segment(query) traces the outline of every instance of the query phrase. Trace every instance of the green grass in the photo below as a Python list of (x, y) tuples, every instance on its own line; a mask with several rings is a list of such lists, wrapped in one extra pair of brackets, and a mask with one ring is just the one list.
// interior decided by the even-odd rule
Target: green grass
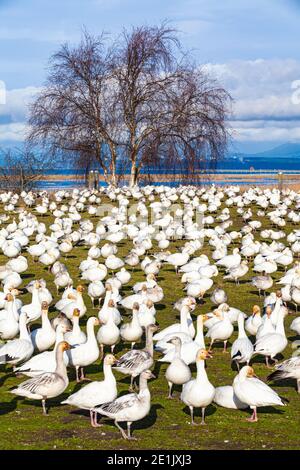
[[(152, 396), (152, 405), (150, 415), (143, 420), (133, 424), (133, 435), (139, 440), (130, 442), (124, 441), (110, 419), (102, 418), (103, 427), (94, 430), (90, 425), (88, 413), (59, 403), (80, 387), (76, 384), (74, 370), (69, 370), (70, 383), (64, 395), (49, 401), (50, 411), (48, 418), (43, 416), (40, 402), (17, 397), (9, 393), (9, 389), (21, 382), (25, 379), (15, 377), (10, 366), (0, 366), (0, 449), (174, 449), (299, 449), (300, 398), (295, 389), (295, 381), (287, 381), (271, 386), (280, 394), (291, 402), (285, 407), (259, 409), (259, 422), (254, 424), (249, 423), (245, 420), (250, 414), (249, 410), (244, 411), (228, 410), (213, 404), (206, 409), (206, 426), (190, 426), (189, 421), (189, 411), (179, 399), (179, 389), (175, 388), (173, 401), (167, 399), (167, 385), (164, 375), (167, 365), (156, 362), (154, 372), (157, 378), (149, 383)], [(164, 291), (164, 299), (157, 306), (157, 319), (160, 327), (164, 328), (178, 319), (179, 315), (171, 306), (176, 300), (184, 295), (183, 285), (171, 266), (164, 263), (157, 280)], [(222, 279), (222, 272), (214, 281), (214, 287), (219, 286), (226, 289), (229, 304), (240, 309), (249, 314), (254, 304), (262, 305), (263, 300), (248, 281), (254, 274), (251, 269), (239, 287)], [(231, 368), (230, 354), (222, 354), (222, 344), (216, 344), (214, 348), (213, 359), (207, 361), (207, 371), (209, 379), (215, 386), (231, 384), (236, 374)], [(58, 299), (52, 276), (41, 263), (35, 263), (25, 250), (22, 254), (28, 258), (29, 264), (28, 271), (22, 275), (24, 280), (22, 287), (32, 279), (44, 277), (54, 297), (53, 305)], [(67, 260), (61, 259), (67, 266), (76, 286), (80, 282), (78, 267), (81, 261), (87, 257), (88, 247), (76, 246)], [(145, 278), (141, 269), (134, 269), (130, 283), (122, 289), (122, 296), (131, 294), (131, 285)], [(252, 362), (256, 373), (263, 381), (269, 373), (263, 362), (263, 358), (258, 357)], [(102, 379), (102, 364), (98, 361), (86, 369), (87, 376), (91, 379)], [(291, 357), (291, 341), (295, 338), (288, 327), (295, 315), (294, 313), (287, 317), (285, 322), (289, 345), (284, 352), (284, 358)], [(209, 292), (204, 299), (204, 303), (197, 305), (193, 316), (211, 311), (212, 306)], [(116, 373), (119, 394), (126, 393), (129, 385), (129, 377)], [(234, 224), (229, 230), (238, 230), (245, 224), (234, 208), (230, 210)], [(129, 240), (118, 244), (118, 256), (124, 257), (133, 246)], [(97, 310), (92, 310), (91, 302), (85, 292), (85, 299), (88, 309), (87, 316), (97, 315)], [(115, 350), (117, 357), (129, 349), (129, 345), (122, 343), (117, 346)], [(267, 218), (261, 219), (256, 216), (257, 208), (252, 207), (254, 219), (262, 220), (263, 228), (268, 228), (270, 222)], [(204, 247), (192, 256), (198, 256), (203, 253), (210, 255), (211, 249), (206, 242)], [(170, 244), (170, 251), (175, 252), (185, 241), (175, 241)], [(54, 219), (49, 216), (37, 216), (48, 226)], [(30, 302), (30, 295), (24, 292), (20, 297), (25, 304)], [(95, 227), (99, 219), (83, 213), (83, 216), (92, 220)], [(284, 230), (288, 233), (296, 227), (288, 223)], [(280, 271), (272, 275), (277, 280), (284, 272)], [(7, 262), (7, 258), (0, 254), (0, 264)], [(132, 312), (122, 310), (125, 320)], [(152, 252), (159, 251), (154, 240)], [(51, 319), (55, 314), (53, 306), (50, 310)], [(237, 327), (230, 343), (237, 337)], [(198, 409), (195, 420), (200, 421)], [(10, 223), (16, 214), (10, 214)], [(259, 231), (254, 236), (259, 241)], [(85, 326), (86, 316), (81, 321)], [(0, 214), (4, 208), (0, 205)], [(155, 354), (156, 360), (160, 356)]]

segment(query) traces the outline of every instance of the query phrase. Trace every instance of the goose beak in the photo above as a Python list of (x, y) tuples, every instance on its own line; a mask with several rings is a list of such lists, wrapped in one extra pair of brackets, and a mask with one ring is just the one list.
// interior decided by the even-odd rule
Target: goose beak
[(156, 379), (156, 377), (152, 372), (150, 376), (152, 379)]

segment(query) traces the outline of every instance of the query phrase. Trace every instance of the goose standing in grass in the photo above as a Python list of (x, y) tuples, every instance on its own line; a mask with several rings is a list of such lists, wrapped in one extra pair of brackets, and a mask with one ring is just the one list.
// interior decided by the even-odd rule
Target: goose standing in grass
[(114, 321), (113, 315), (110, 315), (106, 323), (102, 324), (99, 329), (97, 333), (97, 340), (100, 346), (100, 357), (102, 360), (104, 350), (104, 346), (111, 346), (111, 352), (113, 353), (115, 345), (117, 344), (120, 338), (120, 331), (118, 327)]
[(19, 338), (8, 341), (7, 343), (0, 348), (0, 364), (9, 364), (16, 365), (23, 362), (28, 360), (32, 356), (34, 349), (31, 339), (27, 329), (27, 316), (25, 312), (21, 312), (19, 320)]
[(263, 382), (256, 377), (253, 368), (249, 366), (244, 366), (235, 378), (233, 382), (233, 389), (235, 394), (240, 401), (248, 405), (253, 411), (252, 417), (246, 419), (250, 422), (258, 422), (257, 411), (257, 407), (276, 406), (285, 406), (283, 401), (276, 392)]
[(266, 334), (259, 338), (256, 342), (254, 346), (254, 351), (253, 355), (257, 355), (257, 354), (265, 356), (266, 360), (266, 364), (268, 368), (270, 367), (269, 362), (269, 358), (277, 362), (276, 355), (282, 352), (286, 347), (288, 343), (285, 332), (284, 323), (284, 318), (287, 313), (287, 308), (285, 312), (281, 309), (278, 316), (278, 320), (275, 332)]
[[(84, 367), (89, 365), (95, 362), (99, 357), (99, 349), (95, 334), (94, 327), (99, 325), (99, 320), (95, 317), (90, 317), (87, 322), (87, 340), (85, 343), (75, 346), (68, 351), (69, 365), (75, 367), (76, 373), (76, 381), (79, 382), (85, 380), (84, 371)], [(82, 371), (79, 378), (79, 373), (80, 369)]]
[(228, 317), (228, 312), (221, 312), (221, 320), (211, 326), (207, 332), (206, 337), (210, 338), (210, 342), (209, 351), (211, 351), (214, 342), (219, 341), (224, 341), (224, 347), (223, 352), (227, 352), (226, 347), (228, 339), (230, 338), (234, 330), (234, 328)]
[[(99, 413), (112, 419), (113, 419), (115, 424), (121, 432), (124, 439), (130, 440), (135, 439), (131, 435), (131, 423), (142, 419), (150, 413), (151, 403), (151, 397), (147, 381), (155, 377), (150, 370), (145, 370), (140, 374), (139, 387), (139, 394), (131, 393), (120, 397), (115, 400), (92, 409), (92, 412)], [(127, 435), (119, 424), (121, 422), (127, 422)]]
[(131, 382), (129, 390), (133, 391), (134, 379), (140, 374), (147, 369), (151, 368), (153, 364), (153, 333), (157, 331), (158, 327), (155, 325), (149, 325), (146, 329), (146, 343), (145, 348), (140, 350), (132, 349), (120, 357), (114, 367), (115, 369), (124, 374), (127, 374), (131, 376)]
[(80, 313), (79, 309), (75, 308), (73, 312), (72, 321), (72, 330), (65, 333), (65, 339), (71, 346), (75, 345), (79, 345), (85, 343), (87, 338), (86, 339), (86, 334), (81, 330), (79, 322), (80, 317)]
[(56, 352), (56, 366), (54, 372), (44, 372), (33, 378), (27, 380), (18, 385), (15, 389), (11, 390), (11, 393), (31, 399), (42, 400), (43, 414), (47, 416), (46, 401), (47, 399), (56, 397), (62, 394), (67, 387), (69, 383), (66, 367), (63, 358), (63, 353), (72, 347), (66, 342), (64, 341), (59, 343)]
[(117, 387), (115, 378), (112, 371), (112, 365), (116, 363), (116, 358), (111, 354), (107, 354), (104, 359), (103, 366), (104, 379), (101, 381), (94, 381), (81, 388), (80, 390), (74, 393), (61, 403), (70, 405), (82, 409), (90, 410), (91, 427), (97, 427), (102, 426), (97, 423), (97, 413), (91, 409), (95, 407), (114, 400), (117, 396)]
[(244, 318), (241, 313), (238, 318), (238, 338), (233, 342), (231, 350), (231, 360), (235, 362), (239, 371), (239, 364), (246, 363), (248, 365), (253, 353), (254, 348), (252, 342), (248, 338), (245, 332), (244, 325)]
[(48, 317), (48, 306), (47, 302), (42, 302), (41, 307), (42, 327), (36, 329), (31, 332), (31, 340), (34, 346), (35, 351), (42, 352), (50, 348), (55, 342), (56, 336), (55, 331), (51, 325), (50, 321)]
[(263, 336), (270, 333), (275, 333), (275, 329), (273, 325), (271, 317), (272, 313), (272, 307), (268, 305), (266, 308), (265, 314), (262, 319), (262, 323), (261, 324), (257, 330), (256, 337), (256, 341)]
[(168, 341), (173, 345), (175, 349), (174, 356), (171, 363), (167, 368), (165, 374), (166, 379), (168, 383), (169, 391), (168, 398), (171, 399), (172, 397), (172, 390), (173, 384), (178, 385), (183, 385), (191, 379), (191, 372), (188, 366), (181, 357), (181, 339), (175, 336)]
[(40, 281), (35, 281), (32, 290), (32, 300), (30, 304), (24, 305), (22, 306), (21, 311), (22, 312), (26, 313), (28, 323), (31, 322), (36, 321), (41, 315), (41, 302), (39, 296)]
[(253, 286), (257, 288), (259, 292), (259, 296), (261, 295), (261, 291), (263, 291), (265, 296), (266, 289), (267, 290), (272, 287), (273, 283), (273, 280), (271, 276), (267, 275), (263, 276), (262, 274), (261, 276), (257, 276), (253, 277), (251, 282)]
[[(12, 294), (8, 294), (5, 296), (6, 302), (6, 306), (5, 315), (1, 316), (0, 321), (0, 336), (1, 340), (9, 340), (14, 339), (19, 332), (19, 316), (16, 320), (14, 313), (14, 297)], [(1, 313), (4, 311), (2, 309)]]
[(297, 390), (300, 395), (300, 356), (295, 356), (286, 360), (279, 364), (275, 365), (275, 371), (270, 374), (267, 378), (268, 381), (277, 381), (287, 379), (289, 378), (296, 379), (297, 385)]
[(132, 314), (132, 318), (131, 322), (122, 325), (120, 329), (120, 333), (121, 337), (124, 342), (130, 342), (131, 344), (131, 348), (132, 350), (136, 342), (140, 341), (141, 338), (143, 333), (143, 330), (140, 324), (139, 319), (138, 313), (139, 311), (139, 306), (138, 302), (133, 304)]
[(257, 334), (258, 329), (262, 323), (261, 313), (261, 309), (258, 305), (254, 305), (252, 311), (252, 315), (248, 317), (245, 323), (245, 328), (248, 333), (253, 336)]
[(195, 425), (194, 416), (194, 408), (201, 408), (202, 416), (201, 424), (204, 425), (205, 423), (205, 410), (208, 405), (212, 403), (215, 393), (215, 388), (210, 382), (207, 376), (205, 368), (205, 360), (212, 357), (209, 352), (204, 349), (200, 349), (197, 354), (196, 363), (197, 369), (197, 373), (196, 378), (189, 381), (183, 385), (181, 396), (181, 400), (189, 407), (191, 416), (191, 424)]

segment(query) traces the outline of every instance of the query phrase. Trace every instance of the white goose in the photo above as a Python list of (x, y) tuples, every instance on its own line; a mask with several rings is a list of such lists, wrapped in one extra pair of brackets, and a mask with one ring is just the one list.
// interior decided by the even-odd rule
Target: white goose
[(0, 349), (0, 364), (10, 364), (15, 365), (23, 362), (27, 360), (32, 356), (34, 349), (30, 336), (27, 329), (27, 316), (25, 312), (20, 314), (19, 323), (19, 332), (20, 330), (19, 338), (9, 341), (4, 345)]
[(252, 417), (246, 419), (251, 422), (258, 422), (257, 411), (257, 407), (276, 406), (284, 406), (282, 399), (278, 395), (278, 394), (267, 385), (256, 377), (253, 368), (249, 366), (244, 366), (239, 372), (239, 373), (235, 378), (233, 382), (233, 389), (235, 394), (240, 401), (248, 405), (253, 411)]
[(33, 344), (36, 351), (42, 352), (50, 348), (55, 342), (56, 336), (55, 331), (52, 327), (50, 321), (48, 317), (48, 305), (46, 302), (42, 302), (41, 307), (42, 326), (32, 331), (31, 336), (31, 340)]
[(239, 364), (246, 363), (248, 365), (253, 353), (254, 348), (251, 342), (248, 338), (245, 332), (244, 325), (244, 318), (241, 313), (238, 318), (238, 338), (233, 342), (231, 350), (231, 360), (235, 362), (239, 371)]
[[(113, 315), (110, 315), (107, 320), (99, 329), (97, 333), (97, 340), (100, 346), (100, 357), (102, 358), (105, 345), (111, 347), (111, 352), (113, 353), (115, 345), (118, 343), (120, 336), (120, 331), (118, 327), (114, 321)], [(113, 303), (112, 299), (109, 301)]]
[(113, 374), (111, 366), (116, 363), (116, 358), (111, 354), (107, 354), (104, 359), (103, 366), (104, 380), (100, 381), (94, 381), (88, 384), (75, 393), (71, 395), (65, 400), (60, 403), (67, 404), (82, 409), (90, 410), (90, 418), (92, 427), (97, 427), (101, 425), (97, 423), (97, 413), (91, 409), (95, 407), (112, 401), (117, 397), (117, 387), (115, 378)]
[[(147, 382), (151, 378), (156, 378), (149, 369), (141, 373), (139, 384), (139, 394), (133, 393), (124, 395), (111, 402), (99, 406), (92, 409), (92, 411), (114, 419), (115, 424), (121, 432), (123, 438), (130, 440), (133, 439), (131, 435), (131, 423), (144, 418), (149, 413), (151, 405), (151, 397)], [(127, 435), (118, 423), (121, 422), (127, 422)]]
[(31, 399), (42, 401), (43, 413), (47, 416), (46, 399), (55, 397), (63, 393), (69, 383), (66, 366), (63, 360), (63, 355), (64, 351), (69, 350), (71, 345), (64, 341), (58, 344), (55, 357), (56, 365), (54, 372), (44, 372), (20, 384), (16, 388), (11, 391), (11, 393)]
[(82, 344), (86, 342), (86, 334), (81, 330), (79, 322), (80, 316), (80, 310), (75, 308), (73, 312), (72, 321), (72, 326), (73, 324), (72, 331), (65, 332), (65, 339), (71, 346), (76, 345)]
[(170, 342), (175, 348), (174, 356), (170, 364), (166, 370), (165, 375), (169, 387), (169, 391), (168, 398), (172, 399), (172, 390), (173, 384), (179, 385), (183, 385), (191, 379), (191, 373), (190, 369), (186, 363), (181, 357), (181, 342), (180, 338), (175, 336), (175, 337), (169, 340)]
[[(98, 360), (99, 354), (99, 349), (95, 334), (94, 327), (99, 325), (99, 320), (95, 317), (90, 317), (87, 322), (87, 340), (85, 343), (75, 346), (70, 350), (68, 351), (69, 365), (75, 367), (76, 373), (76, 377), (77, 383), (85, 379), (83, 367), (87, 366), (93, 363)], [(81, 368), (81, 375), (79, 379), (79, 371)]]
[(215, 393), (215, 389), (208, 379), (207, 374), (205, 370), (205, 359), (212, 357), (205, 349), (200, 349), (197, 354), (196, 363), (197, 369), (197, 373), (196, 378), (189, 381), (183, 385), (181, 396), (181, 400), (189, 407), (191, 415), (191, 424), (196, 424), (194, 421), (194, 407), (201, 407), (202, 415), (201, 425), (205, 425), (205, 410), (208, 405), (212, 403)]

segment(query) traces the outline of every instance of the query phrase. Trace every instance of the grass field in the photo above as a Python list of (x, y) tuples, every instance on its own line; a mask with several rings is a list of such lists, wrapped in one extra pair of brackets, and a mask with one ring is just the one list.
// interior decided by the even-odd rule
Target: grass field
[[(70, 383), (64, 395), (49, 401), (50, 413), (48, 417), (43, 417), (40, 403), (14, 396), (8, 390), (25, 379), (15, 377), (10, 366), (0, 366), (0, 449), (7, 449), (215, 449), (299, 449), (300, 398), (295, 389), (295, 381), (286, 381), (272, 386), (281, 395), (290, 401), (286, 407), (259, 409), (259, 423), (249, 423), (245, 420), (250, 414), (250, 410), (238, 411), (221, 408), (216, 405), (208, 406), (206, 414), (206, 426), (190, 426), (189, 411), (179, 399), (179, 389), (175, 389), (175, 399), (167, 400), (167, 384), (163, 374), (168, 365), (156, 362), (153, 370), (157, 378), (149, 383), (152, 396), (152, 407), (148, 417), (133, 425), (133, 435), (139, 440), (130, 442), (124, 441), (110, 419), (102, 418), (103, 427), (95, 429), (90, 426), (88, 413), (65, 405), (59, 405), (61, 401), (81, 386), (76, 384), (74, 369), (69, 370)], [(172, 305), (176, 300), (184, 295), (180, 275), (176, 275), (172, 266), (164, 264), (157, 279), (164, 292), (164, 298), (160, 304), (156, 304), (157, 312), (157, 320), (161, 328), (170, 325), (179, 315)], [(221, 272), (214, 280), (214, 288), (218, 286), (222, 287), (227, 291), (229, 305), (240, 309), (249, 315), (254, 304), (262, 305), (263, 300), (248, 281), (254, 274), (251, 269), (238, 287), (233, 283), (223, 280)], [(230, 355), (222, 352), (222, 343), (214, 346), (213, 359), (207, 361), (207, 372), (210, 380), (214, 386), (231, 384), (237, 372), (231, 368)], [(56, 302), (58, 298), (52, 276), (43, 265), (33, 262), (32, 258), (23, 251), (29, 262), (29, 270), (21, 276), (24, 280), (22, 287), (32, 279), (44, 278)], [(84, 246), (76, 246), (67, 260), (61, 259), (67, 266), (76, 286), (80, 282), (78, 267), (81, 261), (87, 257), (88, 248)], [(266, 368), (262, 357), (256, 357), (252, 363), (257, 375), (264, 380), (270, 371)], [(122, 289), (122, 295), (129, 295), (133, 284), (144, 279), (144, 273), (139, 269), (134, 269), (131, 282)], [(89, 379), (102, 379), (102, 364), (98, 362), (85, 369)], [(285, 359), (291, 355), (291, 342), (296, 338), (288, 327), (295, 316), (295, 312), (286, 318), (285, 323), (290, 346), (284, 351)], [(197, 305), (193, 316), (211, 311), (210, 293), (207, 293), (202, 304)], [(127, 392), (129, 384), (129, 377), (116, 373), (119, 394)], [(230, 212), (235, 224), (229, 230), (238, 230), (245, 224), (234, 208), (230, 208)], [(118, 244), (119, 250), (117, 256), (124, 257), (133, 246), (130, 240)], [(129, 344), (120, 343), (115, 349), (116, 357), (128, 350)], [(87, 316), (97, 315), (97, 310), (93, 310), (89, 297), (85, 293), (85, 300), (88, 307)], [(256, 217), (257, 208), (252, 207), (253, 219), (260, 220), (266, 229), (269, 225), (269, 219)], [(202, 253), (211, 254), (210, 246), (207, 244), (192, 256), (198, 256)], [(175, 252), (185, 241), (175, 241), (170, 244), (170, 251)], [(38, 216), (39, 220), (49, 225), (54, 218), (49, 216)], [(23, 303), (30, 303), (30, 294), (24, 291), (21, 297)], [(99, 218), (82, 214), (86, 218), (90, 218), (96, 227)], [(288, 223), (284, 229), (288, 233), (296, 227)], [(272, 275), (274, 280), (282, 276), (283, 270)], [(7, 258), (0, 254), (0, 264), (7, 263)], [(122, 310), (125, 320), (132, 312)], [(196, 410), (196, 420), (200, 423), (199, 410)], [(158, 250), (154, 240), (153, 247), (150, 253)], [(52, 305), (50, 317), (54, 317), (55, 313)], [(236, 338), (237, 326), (230, 343)], [(259, 230), (254, 237), (259, 241)], [(81, 322), (86, 324), (86, 316)], [(0, 205), (0, 214), (4, 208)], [(12, 220), (15, 214), (10, 214)], [(155, 354), (156, 360), (160, 356)]]

